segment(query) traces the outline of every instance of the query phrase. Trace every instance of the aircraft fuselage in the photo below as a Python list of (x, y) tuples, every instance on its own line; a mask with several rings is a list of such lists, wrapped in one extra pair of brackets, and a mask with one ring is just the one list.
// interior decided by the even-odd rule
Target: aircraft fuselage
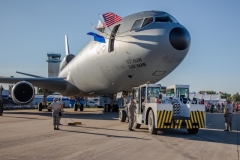
[[(71, 84), (79, 89), (78, 96), (89, 96), (89, 94), (97, 95), (114, 94), (120, 91), (131, 91), (132, 87), (141, 85), (148, 82), (155, 83), (167, 76), (170, 73), (181, 63), (189, 51), (190, 45), (190, 36), (186, 28), (180, 24), (170, 15), (164, 12), (151, 11), (138, 13), (125, 17), (119, 22), (109, 27), (105, 27), (105, 33), (99, 32), (99, 35), (105, 36), (106, 43), (100, 43), (92, 40), (83, 50), (79, 52), (73, 60), (60, 72), (59, 77), (67, 77), (67, 79)], [(61, 94), (68, 95), (71, 87)], [(132, 29), (134, 24), (137, 26), (138, 22), (140, 27), (136, 29)], [(143, 27), (147, 20), (152, 22)]]

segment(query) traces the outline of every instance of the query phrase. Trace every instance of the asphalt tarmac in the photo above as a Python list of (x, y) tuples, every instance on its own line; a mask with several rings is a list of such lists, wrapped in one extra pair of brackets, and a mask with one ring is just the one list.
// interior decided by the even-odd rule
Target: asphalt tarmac
[(127, 130), (128, 123), (123, 123), (118, 121), (118, 113), (103, 113), (101, 109), (95, 109), (89, 108), (82, 112), (75, 112), (70, 109), (66, 109), (65, 115), (75, 121), (82, 122), (82, 125), (76, 126), (68, 126), (67, 123), (73, 122), (69, 119), (62, 118), (61, 123), (60, 130), (53, 130), (51, 113), (46, 111), (40, 112), (36, 110), (19, 110), (5, 111), (2, 117), (0, 116), (0, 160), (11, 159), (37, 159), (50, 159), (67, 160), (71, 159), (82, 160), (94, 159), (101, 160), (112, 160), (117, 159), (125, 160), (127, 159), (132, 160), (136, 159), (141, 160), (149, 159), (150, 160), (158, 159), (167, 160), (203, 159), (208, 160), (212, 159), (223, 160), (227, 159), (232, 160), (239, 160), (239, 154), (240, 135), (238, 130), (240, 129), (240, 114), (234, 114), (233, 121), (233, 132), (224, 132), (224, 118), (222, 113), (207, 114), (207, 127), (200, 130), (197, 135), (192, 135), (188, 134), (186, 129), (177, 130), (173, 129), (164, 130), (160, 130), (157, 135), (149, 135), (147, 126), (141, 126), (141, 128), (131, 132)]

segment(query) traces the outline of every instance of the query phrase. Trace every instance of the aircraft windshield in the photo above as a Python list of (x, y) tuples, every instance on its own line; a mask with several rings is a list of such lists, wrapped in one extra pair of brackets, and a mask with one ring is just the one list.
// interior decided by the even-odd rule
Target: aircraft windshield
[(155, 17), (155, 22), (165, 22), (172, 23), (172, 21), (169, 16), (165, 16), (163, 17)]
[(143, 27), (144, 27), (149, 24), (153, 22), (153, 17), (147, 17), (149, 18), (145, 18), (143, 23), (142, 26)]
[(178, 23), (178, 21), (173, 17), (169, 15), (161, 15), (163, 16), (159, 16), (155, 17), (155, 22), (162, 22), (165, 23), (163, 22), (168, 23)]
[(141, 26), (143, 19), (138, 19), (140, 20), (136, 20), (133, 25), (131, 29), (131, 31), (136, 30), (141, 28)]

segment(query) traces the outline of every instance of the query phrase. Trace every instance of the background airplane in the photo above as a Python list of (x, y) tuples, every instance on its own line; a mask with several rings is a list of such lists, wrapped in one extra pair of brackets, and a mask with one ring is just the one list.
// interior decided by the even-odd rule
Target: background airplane
[(162, 79), (174, 70), (183, 60), (187, 54), (190, 47), (191, 38), (187, 29), (168, 13), (160, 11), (145, 11), (126, 16), (116, 23), (114, 23), (109, 26), (105, 27), (104, 32), (97, 33), (105, 38), (106, 43), (100, 43), (93, 40), (80, 51), (76, 56), (69, 53), (66, 44), (66, 57), (61, 61), (59, 77), (53, 78), (47, 78), (31, 75), (35, 78), (0, 78), (0, 83), (15, 83), (12, 92), (12, 96), (15, 103), (20, 104), (29, 104), (34, 98), (34, 86), (44, 89), (46, 96), (49, 90), (58, 92), (64, 96), (85, 97), (91, 96), (112, 95), (122, 91), (130, 92), (132, 87), (140, 85), (147, 82), (155, 83)]

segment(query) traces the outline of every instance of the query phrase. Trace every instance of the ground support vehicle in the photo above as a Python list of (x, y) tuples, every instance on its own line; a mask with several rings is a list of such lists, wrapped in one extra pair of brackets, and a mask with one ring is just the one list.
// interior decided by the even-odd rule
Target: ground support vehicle
[[(188, 100), (185, 105), (179, 98), (175, 97), (162, 97), (160, 92), (161, 90), (161, 84), (146, 84), (139, 87), (133, 88), (133, 97), (136, 101), (136, 105), (137, 107), (134, 120), (134, 127), (139, 129), (141, 125), (148, 125), (149, 131), (152, 134), (157, 134), (157, 130), (170, 128), (175, 129), (186, 128), (189, 134), (197, 134), (200, 127), (204, 129), (206, 120), (205, 106), (201, 104), (192, 104)], [(127, 118), (127, 113), (124, 109), (119, 112), (119, 121), (124, 122)], [(144, 100), (145, 102), (145, 107), (144, 104)]]

